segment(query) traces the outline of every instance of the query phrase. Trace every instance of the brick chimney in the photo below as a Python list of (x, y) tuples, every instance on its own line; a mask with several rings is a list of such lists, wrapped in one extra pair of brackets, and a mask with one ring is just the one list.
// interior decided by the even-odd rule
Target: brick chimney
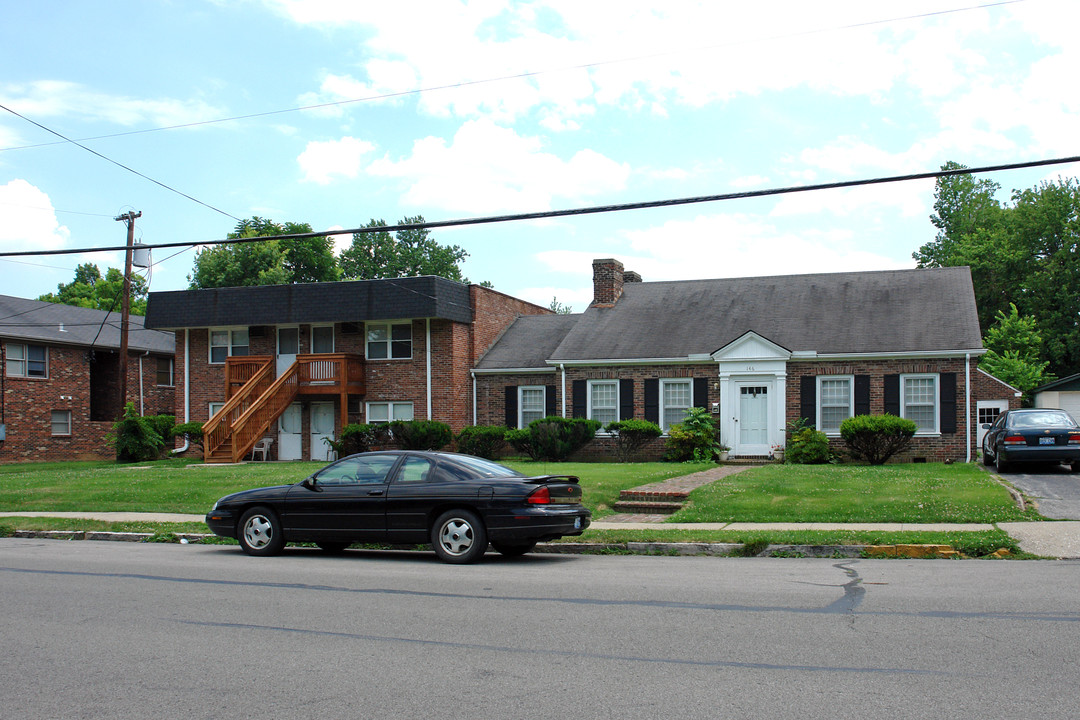
[[(612, 306), (622, 294), (625, 280), (623, 263), (615, 259), (610, 258), (606, 259), (594, 259), (593, 266), (594, 299), (591, 306)], [(640, 282), (640, 277), (635, 273), (630, 274), (636, 276)]]

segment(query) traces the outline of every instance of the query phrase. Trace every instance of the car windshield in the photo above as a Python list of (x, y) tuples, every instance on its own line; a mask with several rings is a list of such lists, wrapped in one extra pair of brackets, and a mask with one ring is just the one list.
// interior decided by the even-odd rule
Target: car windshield
[(462, 456), (453, 456), (453, 462), (463, 465), (483, 477), (526, 477), (524, 474), (494, 462), (484, 459), (471, 456)]
[(1042, 412), (1035, 412), (1015, 413), (1011, 419), (1011, 426), (1015, 428), (1036, 428), (1059, 427), (1074, 427), (1075, 423), (1065, 411), (1044, 411)]

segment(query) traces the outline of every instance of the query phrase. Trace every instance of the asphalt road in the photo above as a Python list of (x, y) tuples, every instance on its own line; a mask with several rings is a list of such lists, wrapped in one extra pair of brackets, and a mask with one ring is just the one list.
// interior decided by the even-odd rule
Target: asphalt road
[(431, 554), (351, 551), (338, 558), (296, 549), (276, 558), (254, 559), (229, 546), (167, 545), (0, 539), (0, 706), (5, 717), (60, 718), (588, 718), (655, 718), (1076, 717), (1080, 664), (1080, 563), (1069, 561), (904, 561), (688, 558), (539, 555), (512, 560), (490, 555), (480, 565), (461, 567), (439, 564)]
[(1045, 465), (1041, 464), (1032, 466), (1016, 465), (1014, 471), (1003, 473), (1002, 477), (1037, 502), (1039, 513), (1048, 518), (1059, 519), (1080, 520), (1080, 474), (1071, 472), (1067, 466), (1056, 464)]

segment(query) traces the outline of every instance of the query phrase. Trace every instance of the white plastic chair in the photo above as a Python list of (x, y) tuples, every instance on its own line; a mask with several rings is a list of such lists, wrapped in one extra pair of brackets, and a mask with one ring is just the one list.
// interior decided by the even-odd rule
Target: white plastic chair
[(254, 462), (257, 454), (261, 454), (261, 460), (267, 462), (270, 448), (273, 442), (273, 438), (262, 438), (252, 449), (251, 454), (251, 458)]

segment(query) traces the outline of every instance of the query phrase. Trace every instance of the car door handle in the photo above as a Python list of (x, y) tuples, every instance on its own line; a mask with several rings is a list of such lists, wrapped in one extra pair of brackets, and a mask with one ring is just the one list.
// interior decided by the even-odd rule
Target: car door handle
[(371, 489), (367, 492), (369, 496), (375, 496), (384, 494), (384, 488), (379, 488), (377, 489)]

